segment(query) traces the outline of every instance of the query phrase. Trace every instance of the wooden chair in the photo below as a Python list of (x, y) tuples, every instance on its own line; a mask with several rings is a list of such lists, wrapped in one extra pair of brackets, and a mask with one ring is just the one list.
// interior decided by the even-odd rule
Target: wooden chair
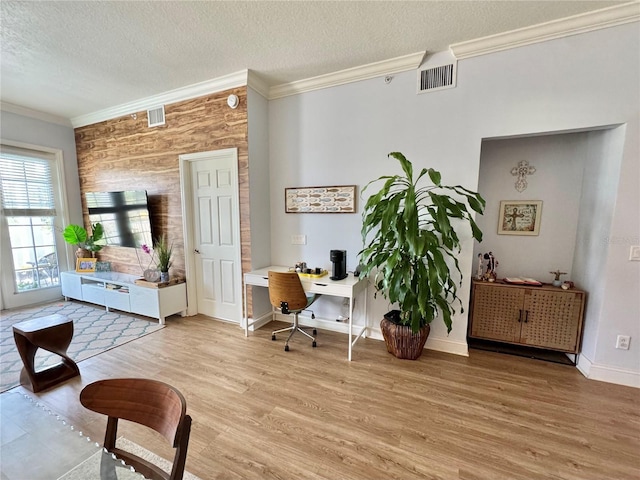
[[(102, 380), (87, 385), (80, 394), (80, 401), (85, 408), (108, 416), (108, 420), (104, 444), (105, 448), (150, 480), (179, 480), (183, 478), (192, 419), (186, 412), (186, 402), (183, 396), (177, 389), (163, 382), (140, 378)], [(171, 473), (167, 473), (159, 467), (137, 456), (116, 447), (117, 428), (119, 418), (149, 427), (164, 436), (176, 450)]]
[(284, 351), (289, 351), (289, 341), (296, 332), (300, 332), (312, 340), (312, 348), (317, 346), (316, 339), (317, 331), (314, 327), (312, 336), (299, 326), (298, 320), (298, 316), (300, 312), (306, 309), (316, 300), (319, 295), (307, 295), (305, 292), (297, 272), (282, 272), (268, 271), (268, 285), (270, 301), (273, 307), (280, 309), (283, 314), (294, 314), (293, 322), (291, 326), (281, 329), (272, 332), (272, 340), (276, 341), (276, 334), (282, 332), (291, 331), (285, 343)]

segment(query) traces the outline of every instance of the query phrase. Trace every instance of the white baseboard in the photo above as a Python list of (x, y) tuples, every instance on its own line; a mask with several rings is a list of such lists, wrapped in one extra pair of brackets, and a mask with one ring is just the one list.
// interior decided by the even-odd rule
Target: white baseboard
[[(640, 372), (627, 370), (594, 364), (582, 354), (579, 354), (576, 367), (587, 379), (640, 388)], [(425, 346), (426, 349), (464, 356), (469, 356), (467, 342), (458, 342), (447, 339), (430, 336)], [(344, 333), (348, 333), (348, 324), (346, 323), (311, 318), (305, 315), (300, 315), (299, 320), (301, 325)], [(250, 328), (251, 332), (261, 327), (272, 321), (272, 313), (268, 312), (260, 317)], [(383, 337), (379, 328), (367, 327), (366, 337), (381, 341), (383, 341)], [(285, 322), (290, 322), (290, 317), (282, 314), (276, 314), (276, 319)], [(354, 334), (362, 327), (354, 325)]]
[(640, 372), (627, 370), (608, 366), (595, 364), (582, 354), (580, 354), (576, 368), (588, 379), (632, 387), (640, 388)]
[(251, 324), (249, 327), (249, 331), (254, 331), (260, 328), (261, 328), (272, 320), (272, 314), (273, 313), (269, 312), (262, 315), (255, 320), (251, 319), (248, 320)]
[(445, 338), (439, 338), (430, 336), (426, 343), (425, 348), (432, 350), (458, 355), (465, 356), (469, 356), (468, 348), (468, 344), (465, 342), (455, 342)]
[[(468, 356), (468, 346), (466, 342), (462, 343), (453, 341), (446, 339), (430, 336), (427, 341), (425, 348), (431, 350), (454, 354), (464, 356)], [(299, 321), (302, 326), (313, 327), (341, 333), (348, 333), (348, 323), (318, 319), (312, 319), (306, 315), (299, 315)], [(384, 340), (380, 329), (376, 328), (368, 327), (365, 334), (366, 337), (381, 341)], [(271, 320), (271, 312), (265, 316), (261, 317), (255, 325), (255, 329), (263, 326)], [(276, 313), (276, 319), (287, 323), (291, 321), (289, 316)], [(357, 334), (363, 326), (353, 324), (353, 335)]]

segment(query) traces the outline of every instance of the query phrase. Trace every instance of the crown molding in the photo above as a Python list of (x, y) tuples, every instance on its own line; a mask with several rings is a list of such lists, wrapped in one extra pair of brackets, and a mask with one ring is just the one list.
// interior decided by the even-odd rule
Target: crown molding
[(640, 2), (633, 2), (581, 14), (536, 25), (460, 43), (453, 44), (449, 47), (457, 59), (462, 59), (491, 53), (573, 35), (624, 24), (640, 20)]
[[(71, 118), (70, 124), (75, 128), (119, 117), (160, 105), (165, 105), (242, 86), (250, 87), (268, 100), (280, 98), (368, 79), (417, 69), (422, 63), (427, 52), (416, 53), (297, 81), (270, 87), (261, 77), (251, 70), (245, 70), (110, 108), (89, 114)], [(468, 58), (532, 44), (633, 22), (640, 20), (640, 1), (632, 2), (541, 24), (451, 45), (450, 50), (457, 59)], [(2, 102), (0, 105), (3, 110), (63, 125), (69, 126), (69, 120)]]
[(25, 107), (5, 102), (0, 102), (0, 110), (10, 113), (32, 118), (49, 123), (61, 125), (67, 127), (72, 127), (71, 121), (66, 118), (51, 114), (35, 110)]
[(247, 87), (251, 88), (262, 96), (266, 99), (268, 99), (269, 87), (267, 83), (257, 74), (253, 70), (248, 70), (247, 83)]
[(100, 122), (141, 111), (160, 105), (166, 105), (222, 91), (247, 85), (248, 70), (243, 70), (235, 73), (187, 86), (106, 109), (85, 115), (78, 116), (71, 119), (71, 124), (76, 128)]
[(426, 52), (419, 52), (411, 54), (365, 65), (347, 69), (336, 72), (307, 79), (274, 86), (270, 88), (268, 98), (269, 100), (335, 86), (386, 75), (417, 69), (421, 63), (424, 57)]

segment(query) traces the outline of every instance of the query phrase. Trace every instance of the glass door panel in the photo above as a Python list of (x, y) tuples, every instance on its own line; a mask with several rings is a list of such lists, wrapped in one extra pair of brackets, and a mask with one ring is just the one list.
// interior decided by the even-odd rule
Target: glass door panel
[(59, 285), (59, 275), (53, 221), (53, 217), (7, 217), (7, 222), (12, 254), (15, 283), (15, 291), (18, 293), (30, 290), (54, 287)]

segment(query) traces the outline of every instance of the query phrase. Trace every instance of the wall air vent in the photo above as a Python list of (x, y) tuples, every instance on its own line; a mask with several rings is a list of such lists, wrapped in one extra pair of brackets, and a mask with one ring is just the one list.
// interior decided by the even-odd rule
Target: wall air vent
[(160, 107), (155, 107), (147, 110), (148, 122), (148, 126), (151, 127), (160, 126), (165, 124), (165, 117), (164, 106), (158, 106)]
[(456, 86), (456, 80), (457, 62), (447, 64), (418, 71), (418, 93), (425, 93), (448, 88), (452, 88)]

